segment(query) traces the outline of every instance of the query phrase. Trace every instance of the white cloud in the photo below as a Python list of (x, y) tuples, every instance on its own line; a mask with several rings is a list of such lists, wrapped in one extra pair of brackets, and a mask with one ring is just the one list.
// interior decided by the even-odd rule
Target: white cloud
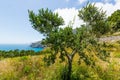
[[(74, 20), (74, 23), (73, 28), (80, 27), (81, 24), (83, 24), (83, 21), (79, 19), (78, 14), (78, 9), (72, 8), (66, 8), (62, 9), (58, 9), (53, 12), (56, 12), (64, 19), (65, 23), (65, 25), (61, 27), (66, 27), (69, 23), (69, 22)], [(75, 17), (75, 21), (74, 19)]]
[(81, 4), (87, 1), (88, 0), (78, 0), (79, 4)]
[(116, 3), (120, 3), (120, 0), (115, 0)]
[[(73, 21), (74, 17), (75, 18), (75, 22), (74, 23), (73, 28), (80, 27), (80, 25), (84, 24), (84, 22), (83, 21), (79, 19), (78, 14), (78, 9), (72, 8), (65, 8), (61, 9), (57, 9), (53, 12), (58, 12), (59, 15), (64, 19), (65, 23), (65, 25), (61, 27), (65, 27), (70, 23), (68, 22)], [(101, 8), (105, 11), (106, 11), (106, 15), (109, 16), (115, 11), (118, 9), (120, 9), (120, 0), (115, 0), (115, 4), (110, 3), (106, 2), (107, 3), (98, 2), (96, 3), (96, 7)], [(87, 1), (86, 0), (78, 0), (81, 1), (82, 4), (82, 1), (85, 2), (83, 1)], [(109, 0), (105, 0), (107, 1)]]
[(118, 3), (117, 0), (115, 4), (110, 3), (106, 3), (98, 2), (96, 4), (97, 7), (101, 8), (105, 11), (106, 11), (107, 16), (109, 16), (115, 11), (118, 9), (120, 9), (120, 0), (119, 1)]

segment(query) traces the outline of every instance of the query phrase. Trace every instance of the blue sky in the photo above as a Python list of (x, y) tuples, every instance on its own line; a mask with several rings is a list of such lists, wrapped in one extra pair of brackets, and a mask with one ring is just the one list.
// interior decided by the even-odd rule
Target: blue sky
[[(73, 18), (70, 19), (63, 14), (75, 15), (77, 14), (78, 9), (85, 5), (88, 0), (1, 0), (0, 3), (0, 44), (22, 44), (29, 43), (41, 40), (44, 37), (41, 34), (33, 29), (32, 26), (29, 21), (28, 13), (28, 9), (31, 10), (32, 10), (37, 13), (38, 9), (43, 8), (47, 8), (51, 9), (51, 10), (62, 14), (59, 15), (62, 16), (65, 20), (67, 22)], [(119, 0), (90, 0), (90, 2), (97, 2), (99, 6), (103, 6), (108, 5), (113, 7), (119, 4), (116, 3), (119, 3)], [(75, 23), (79, 23), (78, 19), (76, 20), (77, 22)], [(71, 11), (71, 14), (65, 12), (68, 12)], [(73, 14), (72, 14), (72, 10), (75, 13)], [(118, 5), (117, 7), (119, 7)], [(106, 7), (105, 8), (106, 10)], [(67, 10), (69, 11), (66, 11)]]

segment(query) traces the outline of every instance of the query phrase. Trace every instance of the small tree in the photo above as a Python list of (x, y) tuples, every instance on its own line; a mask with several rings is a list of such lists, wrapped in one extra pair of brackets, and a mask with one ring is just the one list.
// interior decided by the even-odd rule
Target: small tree
[[(95, 62), (93, 58), (91, 58), (95, 56), (95, 55), (99, 57), (100, 58), (105, 60), (105, 58), (109, 55), (107, 54), (100, 54), (103, 52), (100, 52), (100, 48), (97, 48), (97, 43), (94, 37), (94, 35), (91, 35), (91, 34), (87, 28), (86, 26), (83, 26), (74, 30), (73, 31), (72, 24), (70, 24), (66, 27), (64, 29), (59, 27), (59, 26), (63, 24), (64, 21), (63, 20), (57, 13), (53, 13), (53, 12), (47, 9), (46, 10), (42, 9), (40, 9), (38, 14), (33, 13), (33, 11), (29, 11), (29, 15), (30, 21), (35, 29), (44, 34), (46, 37), (42, 42), (43, 44), (51, 48), (52, 51), (50, 56), (49, 56), (45, 58), (46, 62), (48, 62), (49, 65), (54, 63), (56, 58), (57, 53), (58, 54), (60, 55), (59, 57), (63, 62), (66, 58), (68, 62), (68, 74), (66, 79), (64, 80), (70, 80), (72, 69), (72, 64), (74, 56), (77, 54), (79, 55), (79, 62), (82, 61), (83, 61), (88, 65), (95, 65)], [(99, 52), (99, 53), (92, 55), (94, 54), (87, 54), (86, 51), (88, 48), (90, 52), (90, 50), (92, 46), (93, 44), (95, 47)]]
[(112, 32), (119, 31), (120, 29), (120, 10), (116, 10), (112, 15), (108, 17), (109, 24), (111, 29), (113, 30), (111, 30)]

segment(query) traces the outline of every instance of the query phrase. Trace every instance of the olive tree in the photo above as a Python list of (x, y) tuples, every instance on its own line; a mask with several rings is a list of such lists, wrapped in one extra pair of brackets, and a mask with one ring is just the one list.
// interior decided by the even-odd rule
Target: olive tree
[(96, 47), (98, 46), (95, 38), (94, 39), (94, 35), (91, 35), (90, 31), (88, 30), (86, 26), (83, 26), (74, 30), (72, 29), (73, 25), (70, 24), (64, 28), (62, 28), (58, 27), (64, 24), (63, 18), (58, 15), (58, 14), (51, 11), (52, 10), (44, 9), (40, 9), (37, 15), (33, 11), (29, 11), (29, 18), (32, 25), (34, 29), (45, 35), (46, 38), (42, 40), (42, 43), (48, 47), (51, 48), (52, 53), (51, 51), (50, 55), (45, 58), (46, 62), (48, 62), (49, 65), (55, 63), (55, 58), (56, 60), (58, 53), (59, 55), (59, 59), (60, 57), (61, 61), (65, 61), (67, 59), (68, 72), (67, 72), (68, 74), (65, 80), (69, 80), (71, 79), (72, 67), (72, 63), (75, 55), (78, 54), (79, 56), (79, 62), (82, 61), (86, 63), (88, 65), (95, 65), (95, 62), (93, 58), (94, 55), (90, 53), (91, 54), (87, 54), (86, 51), (88, 49), (89, 49), (88, 53), (91, 49), (92, 51), (91, 47), (94, 46), (98, 52), (99, 53), (95, 53), (95, 55), (104, 60), (109, 55), (105, 54), (103, 54), (101, 53), (106, 51), (101, 51), (99, 50), (101, 49)]

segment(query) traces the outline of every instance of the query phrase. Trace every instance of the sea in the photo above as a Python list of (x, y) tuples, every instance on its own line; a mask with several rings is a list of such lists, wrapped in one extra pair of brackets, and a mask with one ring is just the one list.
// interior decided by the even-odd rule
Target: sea
[(8, 51), (11, 50), (17, 50), (15, 49), (22, 50), (34, 50), (35, 52), (42, 51), (44, 49), (42, 48), (33, 48), (29, 46), (31, 45), (27, 44), (0, 44), (0, 50)]

